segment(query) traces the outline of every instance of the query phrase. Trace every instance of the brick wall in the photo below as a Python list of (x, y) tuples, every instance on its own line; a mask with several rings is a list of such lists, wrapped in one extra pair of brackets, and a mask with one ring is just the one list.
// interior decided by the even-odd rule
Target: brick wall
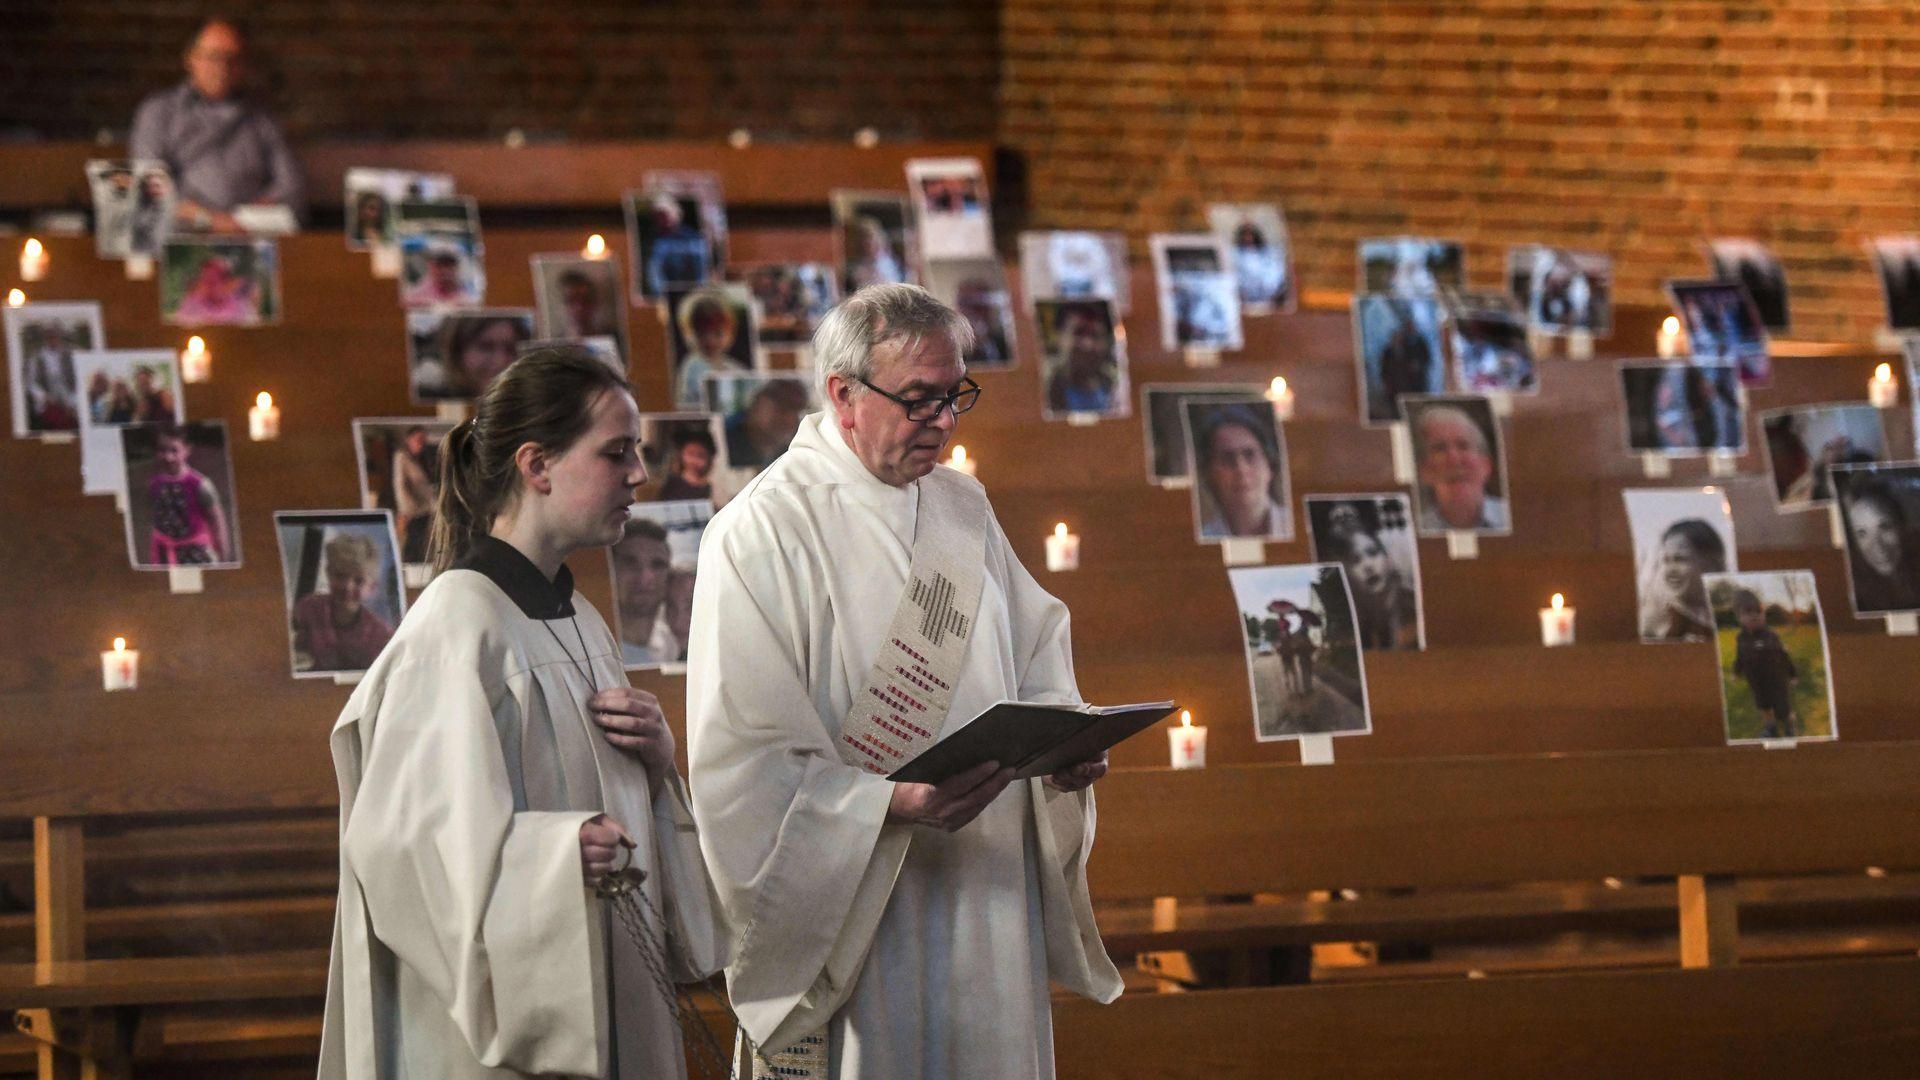
[[(988, 2), (912, 4), (875, 0), (274, 0), (240, 0), (218, 8), (242, 17), (252, 27), (261, 90), (294, 137), (493, 137), (512, 129), (577, 138), (712, 138), (744, 125), (766, 138), (843, 138), (869, 124), (890, 137), (986, 138), (993, 134), (998, 5)], [(90, 137), (103, 127), (124, 130), (141, 95), (180, 79), (180, 51), (210, 4), (170, 2), (11, 0), (0, 4), (0, 132), (59, 138)]]
[(1707, 235), (1754, 235), (1771, 244), (1788, 271), (1798, 337), (1865, 339), (1882, 320), (1878, 287), (1861, 244), (1874, 233), (1920, 230), (1914, 189), (1920, 170), (1920, 8), (1904, 4), (1809, 2), (1569, 2), (1538, 0), (1391, 3), (1374, 0), (1005, 0), (1002, 17), (1001, 141), (1028, 156), (1032, 221), (1049, 226), (1120, 228), (1132, 233), (1201, 227), (1207, 201), (1275, 199), (1287, 208), (1306, 285), (1352, 288), (1356, 238), (1403, 231), (1464, 238), (1473, 280), (1496, 285), (1507, 244), (1538, 241), (1613, 252), (1622, 302), (1657, 302), (1661, 280), (1703, 271), (1698, 242)]

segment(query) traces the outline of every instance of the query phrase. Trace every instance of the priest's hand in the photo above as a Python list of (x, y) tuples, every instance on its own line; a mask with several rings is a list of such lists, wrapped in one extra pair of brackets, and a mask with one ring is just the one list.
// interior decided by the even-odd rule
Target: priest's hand
[(600, 814), (582, 823), (579, 832), (582, 864), (588, 886), (597, 885), (619, 863), (621, 848), (633, 849), (635, 844), (622, 827), (604, 814)]
[(620, 686), (598, 692), (587, 703), (590, 714), (610, 744), (639, 758), (647, 770), (650, 784), (656, 788), (667, 774), (673, 770), (676, 743), (655, 695), (632, 687)]
[(951, 833), (965, 826), (981, 813), (1013, 780), (1015, 769), (1001, 768), (997, 762), (987, 762), (936, 785), (917, 783), (895, 783), (887, 814), (887, 821), (927, 826)]
[(1047, 777), (1044, 782), (1048, 787), (1060, 792), (1074, 792), (1090, 786), (1108, 772), (1108, 754), (1103, 750), (1098, 756), (1059, 770)]

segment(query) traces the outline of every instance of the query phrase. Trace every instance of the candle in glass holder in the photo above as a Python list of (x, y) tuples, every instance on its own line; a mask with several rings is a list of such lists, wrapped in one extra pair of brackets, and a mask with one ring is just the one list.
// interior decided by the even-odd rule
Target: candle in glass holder
[(1656, 343), (1658, 356), (1663, 359), (1673, 359), (1681, 354), (1683, 340), (1680, 321), (1676, 316), (1669, 316), (1663, 321), (1657, 336)]
[(250, 438), (255, 441), (262, 441), (278, 439), (280, 431), (280, 410), (274, 404), (270, 393), (263, 391), (257, 395), (256, 404), (248, 411), (249, 432)]
[(27, 282), (39, 281), (45, 276), (49, 263), (49, 257), (39, 239), (30, 237), (24, 242), (19, 259), (20, 277)]
[(606, 243), (604, 237), (600, 234), (596, 233), (589, 236), (583, 252), (585, 258), (598, 260), (606, 257)]
[(1550, 647), (1572, 645), (1574, 641), (1575, 609), (1566, 605), (1562, 594), (1554, 593), (1548, 607), (1539, 610), (1543, 644)]
[(104, 689), (108, 691), (132, 690), (137, 687), (139, 651), (126, 649), (125, 638), (116, 637), (113, 650), (100, 652)]
[(1272, 404), (1276, 418), (1283, 421), (1292, 419), (1294, 409), (1295, 395), (1284, 377), (1276, 376), (1271, 381), (1265, 395)]
[(1067, 525), (1063, 522), (1057, 524), (1053, 534), (1046, 538), (1046, 562), (1048, 571), (1059, 572), (1076, 570), (1079, 565), (1080, 537), (1068, 531)]
[(966, 449), (963, 445), (956, 444), (946, 464), (950, 467), (969, 476), (976, 476), (977, 462), (970, 458)]
[(1893, 376), (1889, 363), (1881, 363), (1877, 367), (1868, 385), (1870, 403), (1876, 408), (1892, 408), (1897, 403), (1898, 385)]
[(11, 307), (19, 307), (24, 305), (27, 301), (27, 297), (23, 290), (15, 288), (10, 290), (7, 296), (7, 304)]
[(187, 383), (204, 383), (210, 380), (211, 356), (202, 337), (194, 334), (180, 354), (180, 368), (183, 381)]
[(1190, 711), (1182, 709), (1180, 726), (1168, 729), (1172, 767), (1176, 769), (1189, 769), (1205, 767), (1207, 730), (1205, 726), (1193, 725)]

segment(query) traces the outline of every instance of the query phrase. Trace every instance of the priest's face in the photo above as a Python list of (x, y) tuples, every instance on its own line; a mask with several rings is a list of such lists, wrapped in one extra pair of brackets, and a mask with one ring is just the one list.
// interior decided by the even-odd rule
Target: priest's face
[(569, 550), (612, 545), (623, 537), (635, 487), (647, 479), (638, 454), (639, 414), (632, 396), (624, 391), (612, 390), (600, 394), (591, 405), (591, 423), (584, 434), (548, 463), (546, 473), (550, 486), (543, 513), (552, 529)]
[[(871, 392), (858, 383), (834, 376), (829, 387), (840, 426), (850, 447), (873, 474), (890, 485), (903, 486), (928, 474), (937, 464), (958, 420), (950, 408), (942, 408), (935, 417), (924, 422), (908, 420), (904, 406), (882, 394)], [(873, 370), (869, 380), (878, 389), (902, 399), (938, 397), (955, 392), (966, 377), (966, 367), (951, 341), (943, 336), (914, 343), (898, 340), (885, 342), (873, 350)]]

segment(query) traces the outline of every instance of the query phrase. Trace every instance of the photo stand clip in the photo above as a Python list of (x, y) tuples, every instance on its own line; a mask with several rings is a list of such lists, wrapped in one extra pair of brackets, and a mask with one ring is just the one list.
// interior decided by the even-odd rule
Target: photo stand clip
[(1332, 765), (1335, 759), (1333, 741), (1333, 736), (1327, 734), (1303, 735), (1299, 740), (1300, 757), (1302, 766)]
[(1640, 454), (1642, 472), (1645, 477), (1654, 479), (1669, 478), (1672, 474), (1671, 460), (1664, 454), (1651, 451), (1645, 451)]
[(397, 279), (401, 275), (402, 259), (399, 248), (394, 245), (374, 244), (369, 246), (369, 257), (372, 276), (376, 279)]
[(1396, 484), (1411, 484), (1415, 482), (1416, 474), (1410, 429), (1406, 422), (1394, 422), (1389, 429), (1393, 466), (1393, 479)]
[(1592, 360), (1594, 353), (1594, 338), (1592, 332), (1586, 329), (1574, 329), (1566, 335), (1566, 355), (1569, 360), (1581, 361)]
[(47, 445), (70, 445), (77, 442), (77, 434), (73, 432), (49, 432), (39, 435), (39, 441)]
[(1066, 413), (1066, 418), (1068, 425), (1074, 427), (1092, 427), (1098, 424), (1101, 418), (1101, 413), (1079, 411)]
[(167, 568), (170, 592), (174, 594), (198, 594), (204, 592), (204, 579), (203, 570), (196, 566), (171, 566)]
[(364, 672), (353, 671), (335, 673), (332, 677), (334, 684), (341, 686), (356, 686), (363, 680)]
[(1792, 738), (1784, 738), (1782, 739), (1766, 739), (1761, 741), (1762, 748), (1768, 750), (1791, 750), (1797, 748), (1800, 740)]
[(1265, 562), (1265, 542), (1259, 539), (1245, 538), (1226, 538), (1219, 544), (1225, 566), (1249, 566), (1260, 565)]
[(1199, 369), (1216, 368), (1221, 365), (1221, 353), (1218, 349), (1190, 346), (1183, 349), (1183, 358), (1187, 367)]
[(153, 279), (155, 269), (155, 262), (151, 256), (137, 255), (130, 255), (124, 261), (124, 269), (125, 279), (131, 281), (144, 281)]
[(1446, 539), (1449, 557), (1456, 560), (1475, 559), (1479, 554), (1477, 534), (1462, 530), (1449, 530), (1446, 535)]
[(1496, 390), (1485, 393), (1492, 415), (1497, 418), (1510, 418), (1513, 414), (1513, 396), (1510, 392)]
[(1920, 635), (1920, 613), (1912, 612), (1898, 612), (1885, 615), (1888, 636), (1913, 636)]
[(1844, 550), (1846, 546), (1846, 531), (1838, 501), (1838, 499), (1828, 503), (1828, 511), (1831, 543), (1834, 548)]
[(127, 491), (123, 487), (114, 492), (115, 506), (117, 512), (124, 516), (129, 512)]
[(433, 573), (431, 564), (423, 563), (408, 563), (403, 565), (403, 582), (405, 587), (409, 589), (420, 589), (426, 587), (432, 579)]
[(664, 676), (684, 676), (689, 668), (685, 662), (672, 662), (659, 665), (658, 672)]
[(471, 412), (470, 402), (462, 401), (441, 401), (436, 403), (436, 418), (441, 421), (458, 424), (469, 419)]
[(1738, 474), (1737, 455), (1727, 451), (1713, 451), (1708, 454), (1708, 471), (1710, 476), (1719, 477), (1731, 477)]

